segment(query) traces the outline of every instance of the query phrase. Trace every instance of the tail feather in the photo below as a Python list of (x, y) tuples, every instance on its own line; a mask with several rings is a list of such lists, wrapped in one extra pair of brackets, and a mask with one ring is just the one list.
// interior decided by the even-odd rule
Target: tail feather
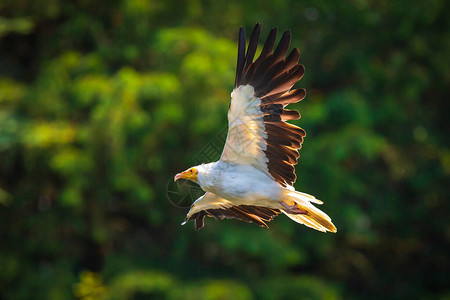
[(283, 210), (280, 210), (287, 216), (294, 221), (298, 223), (303, 224), (311, 228), (324, 232), (330, 231), (331, 232), (337, 232), (336, 228), (332, 222), (330, 217), (322, 211), (310, 203), (312, 202), (320, 204), (323, 203), (319, 200), (318, 200), (313, 196), (304, 193), (288, 190), (286, 196), (285, 201), (290, 202), (294, 201), (298, 206), (302, 210), (306, 211), (306, 214), (291, 214)]

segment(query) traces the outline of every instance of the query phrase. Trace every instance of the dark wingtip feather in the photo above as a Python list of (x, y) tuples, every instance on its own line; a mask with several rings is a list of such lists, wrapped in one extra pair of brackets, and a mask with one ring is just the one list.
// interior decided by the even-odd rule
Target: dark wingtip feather
[(286, 59), (284, 64), (284, 68), (286, 69), (290, 69), (296, 65), (297, 65), (299, 60), (300, 54), (298, 48), (294, 48)]
[(194, 222), (194, 227), (196, 231), (197, 231), (204, 227), (204, 223), (205, 215), (206, 215), (204, 211), (200, 211), (202, 212), (197, 213)]
[(239, 31), (238, 53), (237, 62), (236, 74), (235, 83), (235, 88), (239, 85), (240, 79), (241, 81), (245, 60), (245, 43), (246, 45), (245, 37), (245, 30), (242, 26)]
[(276, 28), (272, 28), (267, 38), (262, 51), (258, 59), (263, 59), (272, 54), (273, 49), (275, 42), (276, 36), (278, 31), (278, 27), (274, 27)]
[(276, 60), (281, 59), (285, 57), (291, 41), (291, 35), (290, 31), (285, 31), (278, 45), (273, 54), (274, 58), (276, 58)]
[(253, 62), (254, 55), (255, 55), (259, 40), (259, 38), (261, 31), (261, 25), (258, 23), (256, 23), (253, 30), (251, 35), (250, 40), (245, 58), (245, 62), (243, 70), (243, 74), (245, 74), (250, 66)]

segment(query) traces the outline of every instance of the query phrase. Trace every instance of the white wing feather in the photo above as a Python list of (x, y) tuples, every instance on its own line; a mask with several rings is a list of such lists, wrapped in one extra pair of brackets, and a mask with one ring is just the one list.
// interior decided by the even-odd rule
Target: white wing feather
[(263, 115), (260, 109), (261, 99), (254, 97), (254, 88), (248, 84), (244, 86), (240, 86), (234, 90), (232, 94), (231, 105), (228, 114), (229, 128), (227, 138), (221, 158), (221, 161), (230, 163), (245, 164), (253, 165), (253, 166), (269, 175), (266, 163), (268, 159), (264, 153), (266, 149), (267, 145), (265, 141), (267, 137), (264, 127)]

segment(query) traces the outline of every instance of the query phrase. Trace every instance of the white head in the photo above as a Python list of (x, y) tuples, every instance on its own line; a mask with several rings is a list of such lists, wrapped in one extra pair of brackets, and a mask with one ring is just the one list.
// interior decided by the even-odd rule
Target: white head
[(211, 163), (207, 164), (203, 164), (193, 167), (190, 168), (183, 172), (176, 174), (173, 181), (177, 181), (179, 179), (185, 179), (190, 180), (197, 183), (204, 189), (204, 187), (209, 186), (212, 179), (212, 170), (213, 166), (217, 163)]

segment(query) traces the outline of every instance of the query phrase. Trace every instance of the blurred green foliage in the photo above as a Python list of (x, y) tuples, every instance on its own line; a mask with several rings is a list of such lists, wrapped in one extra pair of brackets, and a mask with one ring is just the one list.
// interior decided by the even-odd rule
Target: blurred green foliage
[[(0, 6), (0, 299), (383, 299), (449, 299), (449, 265), (448, 181), (450, 170), (448, 119), (450, 33), (446, 0), (417, 1), (359, 1), (336, 2), (283, 0), (250, 2), (236, 1), (145, 1), (141, 0), (91, 1), (3, 1)], [(250, 30), (256, 21), (263, 23), (263, 37), (273, 25), (293, 32), (293, 46), (300, 48), (307, 73), (298, 86), (309, 90), (306, 100), (293, 106), (304, 115), (297, 123), (308, 131), (297, 172), (296, 189), (315, 195), (326, 203), (322, 206), (338, 226), (338, 234), (321, 234), (279, 216), (268, 231), (243, 222), (208, 220), (204, 230), (195, 233), (191, 225), (180, 227), (188, 208), (180, 208), (167, 197), (173, 175), (197, 163), (200, 151), (226, 129), (226, 113), (234, 77), (239, 25)]]

